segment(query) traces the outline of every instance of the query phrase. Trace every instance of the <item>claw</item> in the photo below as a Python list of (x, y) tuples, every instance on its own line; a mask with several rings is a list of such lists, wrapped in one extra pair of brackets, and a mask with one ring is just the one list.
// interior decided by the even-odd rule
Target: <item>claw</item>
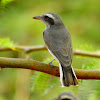
[(54, 64), (53, 66), (52, 62), (47, 63), (50, 64), (53, 68)]
[(56, 59), (54, 59), (47, 64), (50, 64), (53, 68), (54, 65), (51, 63)]

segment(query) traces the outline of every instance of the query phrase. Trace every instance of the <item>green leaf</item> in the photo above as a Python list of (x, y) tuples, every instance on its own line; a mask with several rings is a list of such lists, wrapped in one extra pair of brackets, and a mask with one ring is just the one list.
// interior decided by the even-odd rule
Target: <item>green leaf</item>
[(94, 60), (96, 59), (92, 60), (90, 60), (92, 61), (86, 64), (82, 64), (82, 69), (88, 69), (89, 70), (98, 68), (99, 63), (98, 60)]
[(1, 2), (4, 6), (5, 5), (15, 0), (1, 0)]
[(34, 91), (35, 90), (40, 91), (44, 91), (48, 86), (48, 82), (50, 78), (50, 75), (40, 72), (34, 72), (34, 74), (32, 78), (32, 82), (31, 80), (32, 84), (31, 90)]
[(14, 43), (8, 38), (0, 38), (0, 47), (8, 47), (13, 48), (14, 47)]

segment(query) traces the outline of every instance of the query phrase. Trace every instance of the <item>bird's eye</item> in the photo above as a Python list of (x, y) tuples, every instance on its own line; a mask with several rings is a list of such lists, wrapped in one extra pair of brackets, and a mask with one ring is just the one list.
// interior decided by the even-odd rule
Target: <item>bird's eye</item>
[(50, 25), (54, 25), (54, 20), (46, 15), (44, 16), (44, 20), (50, 24)]
[(49, 17), (48, 16), (44, 16), (45, 19), (49, 19)]
[(72, 100), (67, 98), (66, 98), (64, 99), (60, 99), (63, 100)]

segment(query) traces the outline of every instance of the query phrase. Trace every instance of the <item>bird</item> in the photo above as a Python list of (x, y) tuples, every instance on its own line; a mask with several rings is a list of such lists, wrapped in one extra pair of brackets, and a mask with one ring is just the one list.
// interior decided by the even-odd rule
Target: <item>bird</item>
[(60, 95), (56, 98), (52, 100), (80, 100), (80, 99), (70, 92), (64, 92), (60, 94)]
[(51, 12), (47, 12), (49, 13), (45, 13), (41, 15), (33, 17), (33, 19), (41, 20), (45, 24), (45, 28), (43, 32), (43, 38), (46, 46), (48, 50), (53, 57), (54, 59), (49, 63), (52, 67), (53, 63), (52, 65), (53, 60), (57, 60), (59, 64), (60, 80), (61, 87), (67, 87), (71, 85), (77, 86), (78, 85), (78, 81), (72, 66), (72, 62), (73, 50), (72, 45), (71, 36), (68, 30), (64, 24), (61, 18), (58, 14)]

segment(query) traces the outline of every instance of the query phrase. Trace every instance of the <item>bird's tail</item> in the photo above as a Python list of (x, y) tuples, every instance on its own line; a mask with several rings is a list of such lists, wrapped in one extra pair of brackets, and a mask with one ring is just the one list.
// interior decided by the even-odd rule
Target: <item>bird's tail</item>
[(78, 85), (78, 81), (76, 76), (72, 67), (70, 66), (65, 67), (61, 65), (59, 65), (60, 71), (60, 79), (61, 85), (62, 87), (67, 86), (74, 85)]

